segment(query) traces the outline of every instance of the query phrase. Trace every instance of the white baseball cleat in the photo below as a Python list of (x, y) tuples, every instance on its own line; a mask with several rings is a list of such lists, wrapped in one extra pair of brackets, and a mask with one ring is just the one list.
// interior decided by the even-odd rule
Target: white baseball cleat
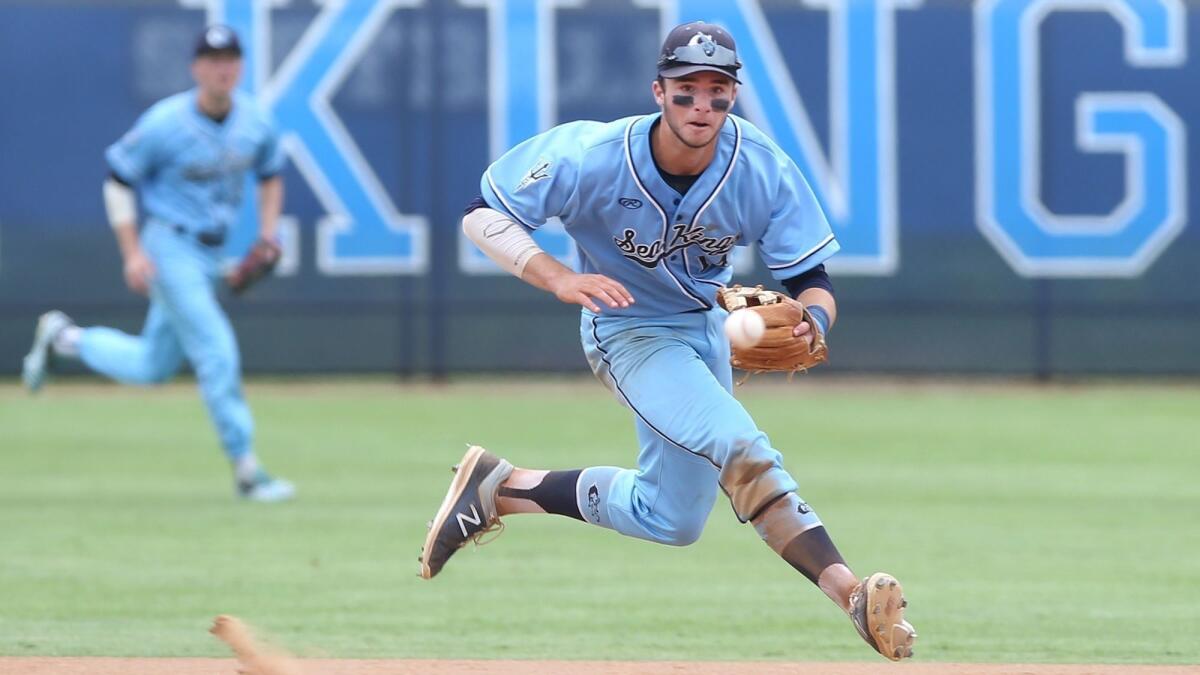
[(294, 484), (286, 480), (272, 477), (260, 469), (253, 479), (248, 481), (238, 481), (236, 487), (238, 496), (249, 501), (268, 503), (287, 501), (295, 497), (296, 490)]
[(32, 393), (36, 393), (43, 385), (53, 360), (52, 345), (56, 337), (66, 328), (75, 324), (65, 313), (54, 309), (41, 315), (37, 323), (33, 343), (29, 352), (23, 359), (22, 380), (26, 388)]

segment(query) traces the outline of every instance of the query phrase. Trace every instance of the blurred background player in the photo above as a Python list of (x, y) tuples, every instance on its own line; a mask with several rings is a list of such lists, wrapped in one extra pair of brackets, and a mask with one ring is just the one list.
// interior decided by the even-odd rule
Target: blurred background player
[[(565, 123), (518, 145), (492, 164), (481, 179), (482, 196), (469, 206), (462, 222), (468, 237), (504, 269), (565, 302), (582, 305), (581, 337), (592, 370), (633, 412), (641, 446), (637, 469), (599, 466), (567, 471), (523, 470), (475, 445), (468, 450), (431, 525), (420, 560), (422, 577), (431, 579), (460, 546), (499, 526), (499, 516), (515, 513), (555, 513), (654, 542), (683, 546), (698, 540), (721, 487), (740, 522), (750, 522), (771, 549), (825, 592), (848, 615), (864, 640), (889, 660), (911, 657), (915, 631), (905, 619), (903, 590), (893, 576), (879, 572), (860, 580), (849, 568), (812, 508), (797, 494), (798, 484), (782, 465), (782, 457), (732, 394), (730, 347), (722, 328), (727, 313), (715, 305), (715, 293), (731, 280), (730, 254), (736, 245), (755, 244), (771, 274), (810, 310), (813, 319), (794, 326), (793, 338), (808, 341), (827, 332), (836, 316), (833, 288), (822, 264), (840, 248), (811, 189), (795, 163), (759, 129), (729, 113), (737, 95), (739, 62), (733, 38), (720, 26), (696, 22), (675, 27), (663, 44), (652, 92), (661, 113), (608, 122)], [(528, 232), (559, 216), (581, 251), (581, 274), (566, 268), (539, 248)]]
[[(77, 357), (91, 369), (126, 384), (154, 384), (171, 379), (186, 358), (194, 369), (202, 396), (223, 448), (233, 467), (237, 495), (255, 501), (274, 502), (293, 498), (296, 489), (290, 482), (270, 476), (259, 464), (253, 445), (253, 417), (243, 397), (237, 341), (230, 323), (216, 298), (224, 242), (240, 211), (246, 172), (253, 171), (258, 179), (260, 240), (277, 252), (276, 233), (283, 198), (282, 171), (284, 160), (273, 124), (248, 95), (236, 90), (242, 71), (242, 48), (235, 32), (225, 25), (207, 27), (197, 39), (191, 73), (198, 87), (159, 101), (143, 114), (132, 129), (105, 152), (110, 174), (103, 187), (105, 207), (124, 261), (124, 280), (130, 289), (151, 299), (142, 333), (135, 337), (107, 327), (78, 328), (63, 312), (51, 311), (39, 318), (33, 346), (23, 363), (23, 381), (35, 393), (43, 384), (54, 357)], [(137, 225), (137, 189), (146, 212), (140, 236)]]

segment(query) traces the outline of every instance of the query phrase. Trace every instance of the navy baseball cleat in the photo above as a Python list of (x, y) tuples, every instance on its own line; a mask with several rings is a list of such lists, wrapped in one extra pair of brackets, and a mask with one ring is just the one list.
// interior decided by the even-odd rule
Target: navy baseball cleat
[(851, 593), (849, 615), (861, 637), (880, 654), (894, 662), (913, 655), (912, 647), (917, 635), (914, 628), (904, 618), (906, 603), (902, 588), (895, 578), (885, 573), (876, 573), (864, 579)]
[(455, 476), (435, 516), (429, 524), (429, 530), (421, 554), (419, 575), (425, 579), (431, 579), (440, 572), (447, 560), (470, 540), (479, 544), (482, 536), (488, 532), (501, 530), (503, 526), (497, 513), (496, 498), (500, 486), (514, 470), (511, 464), (478, 446), (471, 446), (458, 465), (453, 468)]
[(22, 366), (22, 379), (25, 386), (32, 394), (40, 390), (53, 363), (53, 354), (52, 345), (56, 337), (65, 329), (73, 325), (72, 320), (61, 311), (53, 310), (40, 315), (35, 331), (34, 340), (29, 352), (24, 358)]

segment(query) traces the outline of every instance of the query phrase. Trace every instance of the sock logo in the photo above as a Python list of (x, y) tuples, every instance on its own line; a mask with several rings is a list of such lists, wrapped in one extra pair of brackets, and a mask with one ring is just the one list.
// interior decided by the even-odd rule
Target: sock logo
[(801, 514), (807, 514), (812, 512), (811, 508), (804, 500), (800, 500), (797, 507), (797, 512)]
[(593, 483), (588, 489), (587, 495), (589, 512), (596, 523), (600, 522), (600, 514), (599, 509), (600, 501), (597, 483)]

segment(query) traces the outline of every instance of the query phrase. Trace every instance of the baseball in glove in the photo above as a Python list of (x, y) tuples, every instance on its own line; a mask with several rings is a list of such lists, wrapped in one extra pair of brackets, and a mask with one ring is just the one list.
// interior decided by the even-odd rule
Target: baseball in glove
[[(719, 289), (716, 298), (719, 305), (730, 312), (751, 311), (760, 315), (766, 327), (762, 339), (752, 347), (732, 347), (731, 365), (750, 373), (777, 371), (792, 373), (804, 371), (826, 361), (828, 352), (824, 337), (806, 309), (797, 301), (790, 302), (786, 294), (764, 289), (761, 285), (751, 288), (736, 285)], [(806, 320), (812, 327), (811, 347), (804, 338), (794, 337), (793, 328)]]
[(240, 294), (273, 270), (279, 262), (281, 255), (281, 249), (279, 245), (271, 241), (260, 239), (253, 246), (233, 270), (226, 277), (226, 283), (235, 294)]

